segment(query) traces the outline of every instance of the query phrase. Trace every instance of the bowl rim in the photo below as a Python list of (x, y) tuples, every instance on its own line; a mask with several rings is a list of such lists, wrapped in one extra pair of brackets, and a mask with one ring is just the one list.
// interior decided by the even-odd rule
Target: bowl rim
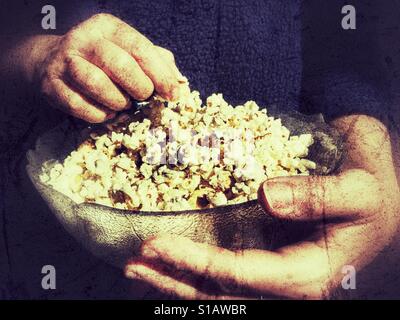
[(171, 211), (149, 211), (137, 210), (121, 209), (100, 204), (96, 203), (88, 202), (77, 203), (72, 199), (63, 193), (40, 181), (35, 181), (34, 184), (38, 183), (44, 188), (49, 189), (52, 194), (54, 192), (73, 203), (72, 206), (76, 208), (85, 207), (90, 207), (99, 208), (103, 210), (111, 211), (112, 213), (121, 215), (138, 216), (169, 216), (186, 215), (203, 214), (226, 213), (237, 210), (239, 208), (243, 207), (258, 206), (262, 207), (260, 204), (258, 199), (251, 200), (239, 203), (220, 206), (209, 208), (189, 210)]
[[(252, 200), (240, 203), (221, 206), (210, 208), (190, 210), (170, 211), (146, 211), (138, 210), (120, 209), (103, 205), (102, 204), (86, 202), (78, 204), (74, 203), (76, 207), (86, 206), (104, 208), (118, 214), (124, 215), (147, 216), (169, 216), (186, 215), (203, 214), (207, 214), (220, 213), (219, 211), (228, 213), (228, 212), (237, 210), (238, 208), (243, 207), (257, 206), (259, 203), (257, 199)], [(67, 196), (61, 193), (63, 196), (67, 197)]]

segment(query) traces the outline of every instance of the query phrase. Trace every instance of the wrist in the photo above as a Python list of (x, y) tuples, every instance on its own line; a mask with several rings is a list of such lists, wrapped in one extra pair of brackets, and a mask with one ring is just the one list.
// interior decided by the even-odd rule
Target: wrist
[(52, 35), (46, 36), (38, 35), (40, 36), (33, 36), (25, 39), (16, 44), (5, 56), (5, 60), (2, 64), (4, 68), (9, 71), (4, 73), (7, 74), (9, 79), (19, 79), (30, 85), (35, 84), (40, 77), (41, 70), (49, 54), (56, 48), (61, 37)]
[(23, 61), (21, 70), (25, 79), (31, 84), (36, 84), (41, 77), (42, 71), (46, 63), (47, 58), (58, 46), (59, 41), (61, 37), (59, 36), (49, 35), (51, 36), (38, 36), (32, 37), (22, 44), (24, 52), (29, 52), (28, 58)]

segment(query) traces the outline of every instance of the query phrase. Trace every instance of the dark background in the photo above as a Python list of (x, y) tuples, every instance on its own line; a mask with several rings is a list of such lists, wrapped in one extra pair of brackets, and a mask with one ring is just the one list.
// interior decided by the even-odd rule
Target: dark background
[[(200, 54), (214, 61), (221, 61), (220, 67), (208, 66), (202, 71), (197, 67), (206, 65), (200, 60), (195, 63), (185, 60), (187, 56), (182, 48), (191, 44), (187, 41), (207, 43), (208, 34), (181, 40), (181, 46), (175, 46), (173, 35), (168, 37), (158, 30), (168, 29), (170, 20), (161, 15), (149, 26), (146, 12), (163, 12), (166, 1), (149, 1), (144, 6), (138, 6), (140, 13), (136, 23), (139, 29), (152, 39), (174, 51), (184, 74), (189, 76), (193, 87), (199, 89), (204, 96), (216, 91), (224, 92), (229, 102), (235, 102), (253, 98), (262, 104), (292, 105), (305, 112), (323, 112), (327, 118), (350, 112), (360, 112), (372, 114), (386, 121), (394, 137), (399, 133), (400, 73), (400, 1), (287, 1), (287, 10), (294, 8), (300, 3), (297, 20), (300, 27), (302, 58), (287, 59), (288, 66), (296, 70), (302, 64), (302, 78), (292, 80), (301, 82), (301, 91), (294, 95), (287, 91), (290, 86), (272, 87), (267, 100), (263, 91), (266, 84), (253, 85), (253, 79), (229, 79), (233, 73), (224, 64), (224, 52), (215, 47), (208, 47)], [(25, 154), (33, 145), (38, 135), (64, 120), (65, 115), (47, 106), (40, 98), (31, 93), (36, 91), (17, 77), (13, 78), (3, 73), (0, 78), (0, 162), (0, 299), (95, 298), (147, 298), (162, 297), (154, 291), (124, 279), (121, 271), (110, 267), (87, 252), (62, 228), (44, 204), (32, 186), (25, 172)], [(0, 56), (24, 36), (45, 33), (40, 27), (41, 16), (40, 9), (44, 4), (54, 4), (57, 9), (57, 30), (53, 33), (62, 34), (73, 25), (89, 17), (94, 13), (114, 9), (122, 17), (129, 14), (129, 1), (20, 1), (2, 0), (0, 4)], [(400, 298), (400, 249), (397, 241), (383, 251), (381, 255), (368, 267), (357, 274), (357, 290), (345, 293), (351, 298)], [(223, 25), (224, 21), (218, 12), (225, 12), (238, 1), (198, 1), (193, 1), (206, 11), (199, 11), (196, 17), (186, 1), (172, 1), (175, 12), (168, 15), (185, 19), (188, 24), (194, 19), (202, 19), (198, 24), (206, 23)], [(346, 4), (353, 4), (357, 10), (357, 33), (344, 33), (337, 29), (341, 21), (340, 7)], [(41, 267), (48, 264), (54, 265), (57, 271), (57, 290), (46, 291), (41, 288)], [(234, 26), (226, 22), (226, 35)], [(242, 9), (251, 11), (251, 2)], [(234, 90), (242, 86), (247, 90)], [(247, 50), (239, 46), (235, 50)], [(241, 59), (237, 68), (241, 69)], [(261, 19), (260, 24), (268, 23)], [(249, 71), (243, 67), (244, 74)], [(330, 70), (336, 70), (332, 76)]]

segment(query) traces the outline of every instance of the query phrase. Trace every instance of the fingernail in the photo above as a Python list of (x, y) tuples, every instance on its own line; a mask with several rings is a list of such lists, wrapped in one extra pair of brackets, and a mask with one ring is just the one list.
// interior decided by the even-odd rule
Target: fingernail
[(113, 119), (116, 115), (116, 113), (111, 113), (107, 115), (106, 120), (108, 120)]
[(265, 210), (271, 213), (281, 215), (291, 214), (294, 210), (293, 195), (292, 188), (288, 182), (286, 178), (276, 178), (276, 179), (265, 181), (260, 189), (260, 201)]
[(126, 110), (131, 108), (132, 106), (132, 100), (129, 98), (127, 98), (124, 109)]
[(125, 277), (129, 279), (141, 279), (142, 277), (137, 273), (133, 271), (129, 271), (125, 272)]
[(133, 270), (129, 268), (128, 267), (125, 271), (125, 277), (127, 277), (129, 279), (134, 279), (139, 278), (139, 277), (138, 273)]
[(173, 87), (170, 92), (170, 100), (173, 101), (177, 101), (179, 99), (180, 95), (180, 91), (179, 87)]
[(143, 276), (147, 274), (149, 269), (149, 268), (142, 264), (138, 263), (134, 264), (126, 265), (125, 272), (126, 277), (130, 278), (139, 279), (143, 278)]
[(144, 247), (141, 252), (142, 256), (149, 259), (153, 259), (158, 258), (159, 255), (158, 254), (154, 249), (148, 247)]
[(177, 78), (178, 78), (178, 82), (181, 84), (188, 84), (188, 82), (189, 82), (187, 77), (184, 76), (178, 71), (179, 72)]

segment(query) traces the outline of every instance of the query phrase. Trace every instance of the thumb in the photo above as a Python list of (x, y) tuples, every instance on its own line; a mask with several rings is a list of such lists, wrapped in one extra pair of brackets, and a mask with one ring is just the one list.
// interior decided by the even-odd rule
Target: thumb
[(260, 188), (259, 193), (259, 200), (261, 204), (267, 212), (279, 218), (294, 220), (321, 220), (326, 218), (345, 217), (364, 217), (366, 213), (378, 211), (381, 200), (381, 194), (380, 185), (375, 177), (364, 170), (356, 169), (344, 172), (337, 176), (307, 176), (285, 177), (270, 179), (264, 182)]

